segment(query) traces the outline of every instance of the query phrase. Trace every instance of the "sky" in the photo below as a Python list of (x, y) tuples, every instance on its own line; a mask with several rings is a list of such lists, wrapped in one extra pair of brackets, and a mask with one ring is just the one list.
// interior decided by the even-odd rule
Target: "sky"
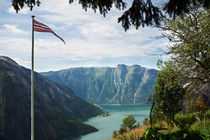
[[(27, 68), (31, 69), (32, 20), (31, 16), (34, 15), (36, 20), (47, 25), (57, 33), (61, 37), (65, 40), (66, 45), (51, 33), (43, 33), (35, 32), (35, 71), (40, 72), (53, 71), (75, 67), (103, 67), (105, 66), (114, 67), (118, 64), (135, 65), (135, 64), (150, 68), (157, 68), (156, 64), (158, 59), (165, 59), (165, 56), (155, 55), (147, 55), (150, 54), (161, 54), (166, 49), (169, 42), (165, 39), (154, 39), (154, 37), (162, 35), (159, 29), (150, 27), (140, 28), (137, 30), (133, 27), (125, 32), (122, 27), (117, 21), (118, 18), (124, 13), (114, 8), (104, 17), (97, 12), (96, 13), (91, 9), (85, 11), (77, 1), (72, 4), (69, 4), (68, 0), (42, 0), (40, 7), (34, 7), (33, 11), (30, 11), (28, 7), (25, 7), (17, 14), (13, 8), (10, 0), (0, 0), (0, 56), (7, 56), (11, 58), (21, 65)], [(128, 0), (128, 8), (130, 4)]]

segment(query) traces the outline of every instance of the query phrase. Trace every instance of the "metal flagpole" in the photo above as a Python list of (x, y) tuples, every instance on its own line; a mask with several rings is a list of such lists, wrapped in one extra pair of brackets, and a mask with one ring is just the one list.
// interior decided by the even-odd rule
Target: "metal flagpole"
[(32, 61), (31, 76), (31, 140), (34, 140), (34, 17), (35, 17), (33, 14), (32, 19), (32, 55), (31, 59)]

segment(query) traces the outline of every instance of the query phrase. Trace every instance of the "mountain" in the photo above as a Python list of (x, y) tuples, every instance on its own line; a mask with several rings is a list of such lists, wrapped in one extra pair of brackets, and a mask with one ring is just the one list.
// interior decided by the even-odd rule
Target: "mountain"
[(128, 66), (122, 64), (118, 64), (116, 68), (106, 67), (98, 67), (82, 68), (84, 67), (76, 68), (72, 68), (58, 71), (41, 73), (42, 75), (46, 77), (52, 81), (65, 85), (69, 87), (80, 97), (84, 99), (93, 103), (100, 104), (142, 104), (146, 103), (148, 98), (152, 95), (153, 87), (156, 81), (157, 75), (157, 70), (153, 69), (149, 69), (142, 67), (138, 65)]
[[(35, 82), (34, 80), (35, 88), (35, 140), (60, 140), (73, 139), (73, 137), (88, 133), (97, 131), (97, 129), (91, 126), (85, 124), (81, 122), (89, 118), (103, 113), (102, 110), (76, 96), (71, 89), (64, 86), (59, 85), (48, 80), (39, 74), (34, 72), (35, 76)], [(30, 79), (31, 71), (19, 65), (14, 61), (8, 57), (0, 56), (0, 139), (13, 140), (30, 140), (30, 83), (31, 85)]]

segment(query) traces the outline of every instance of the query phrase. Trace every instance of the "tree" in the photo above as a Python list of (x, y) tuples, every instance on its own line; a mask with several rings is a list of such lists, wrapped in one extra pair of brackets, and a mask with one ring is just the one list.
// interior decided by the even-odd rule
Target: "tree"
[(148, 125), (149, 123), (149, 119), (148, 118), (144, 118), (143, 123), (143, 125)]
[(162, 35), (165, 37), (173, 44), (169, 46), (168, 54), (171, 54), (173, 59), (187, 80), (188, 83), (196, 83), (196, 86), (200, 82), (201, 84), (210, 83), (210, 35), (209, 37), (210, 29), (210, 10), (206, 10), (197, 6), (190, 8), (190, 12), (174, 19), (167, 18), (164, 22), (164, 27), (161, 28), (166, 32)]
[[(132, 25), (136, 27), (137, 30), (140, 26), (144, 27), (146, 24), (146, 26), (153, 25), (160, 26), (163, 15), (162, 17), (162, 12), (163, 10), (171, 16), (176, 17), (174, 16), (180, 15), (185, 12), (189, 12), (189, 7), (192, 5), (200, 5), (205, 8), (209, 8), (210, 6), (210, 1), (208, 0), (169, 0), (162, 9), (154, 5), (153, 4), (151, 0), (133, 0), (133, 4), (132, 5), (129, 9), (125, 11), (121, 17), (119, 17), (118, 22), (121, 22), (123, 27), (125, 31)], [(101, 14), (105, 16), (108, 11), (110, 11), (114, 4), (118, 10), (126, 9), (126, 3), (122, 0), (91, 0), (93, 1), (87, 0), (79, 0), (79, 4), (81, 4), (83, 9), (88, 10), (86, 9), (91, 8), (96, 12), (97, 8), (99, 10)], [(21, 9), (26, 5), (32, 10), (35, 5), (39, 6), (41, 1), (37, 0), (12, 0), (12, 4), (14, 8), (17, 12)], [(74, 2), (76, 0), (69, 0), (70, 4)]]
[(130, 130), (136, 127), (135, 123), (136, 123), (135, 117), (133, 115), (129, 115), (123, 119), (123, 124), (121, 124), (121, 128), (125, 128), (127, 131), (129, 129)]
[(114, 129), (112, 137), (115, 138), (117, 137), (117, 131), (115, 130)]
[[(192, 6), (189, 13), (184, 14), (175, 18), (166, 18), (164, 21), (164, 26), (160, 27), (166, 32), (163, 33), (163, 37), (166, 37), (171, 43), (168, 48), (168, 52), (166, 53), (171, 55), (170, 61), (164, 63), (160, 63), (160, 70), (158, 74), (157, 81), (154, 87), (153, 98), (153, 103), (151, 109), (151, 118), (161, 118), (161, 116), (165, 116), (170, 121), (174, 121), (174, 115), (182, 109), (185, 92), (188, 97), (190, 93), (199, 93), (203, 88), (199, 88), (204, 84), (210, 83), (210, 45), (209, 47), (210, 39), (209, 35), (210, 31), (210, 10), (203, 9), (198, 6)], [(206, 109), (202, 102), (198, 102), (201, 108)], [(193, 107), (199, 107), (194, 105), (197, 102), (193, 102)], [(192, 95), (196, 97), (198, 96)]]
[(158, 113), (162, 113), (167, 118), (168, 122), (173, 122), (174, 120), (174, 115), (180, 111), (182, 111), (181, 110), (183, 106), (183, 97), (185, 93), (185, 89), (183, 87), (184, 80), (182, 77), (182, 75), (176, 65), (173, 61), (168, 61), (161, 65), (160, 66), (161, 70), (158, 73), (157, 81), (154, 87), (153, 97), (155, 103), (152, 112)]
[(118, 131), (119, 134), (122, 134), (126, 132), (127, 131), (124, 127), (120, 127), (120, 129)]

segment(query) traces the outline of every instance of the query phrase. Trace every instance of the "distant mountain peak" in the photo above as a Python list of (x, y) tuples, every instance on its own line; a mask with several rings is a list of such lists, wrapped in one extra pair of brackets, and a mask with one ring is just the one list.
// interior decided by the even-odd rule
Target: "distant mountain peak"
[(84, 99), (93, 103), (100, 104), (142, 104), (146, 103), (148, 98), (152, 95), (153, 89), (153, 85), (155, 84), (157, 76), (157, 70), (145, 68), (140, 66), (141, 65), (136, 65), (128, 66), (124, 64), (119, 64), (115, 67), (97, 67), (91, 68), (85, 67), (81, 68), (71, 68), (66, 70), (62, 70), (53, 72), (46, 72), (41, 74), (54, 82), (65, 85), (69, 87), (80, 97)]
[(126, 65), (124, 64), (118, 64), (117, 67), (126, 67)]
[(138, 68), (142, 66), (136, 64), (131, 66), (133, 67), (137, 67)]

